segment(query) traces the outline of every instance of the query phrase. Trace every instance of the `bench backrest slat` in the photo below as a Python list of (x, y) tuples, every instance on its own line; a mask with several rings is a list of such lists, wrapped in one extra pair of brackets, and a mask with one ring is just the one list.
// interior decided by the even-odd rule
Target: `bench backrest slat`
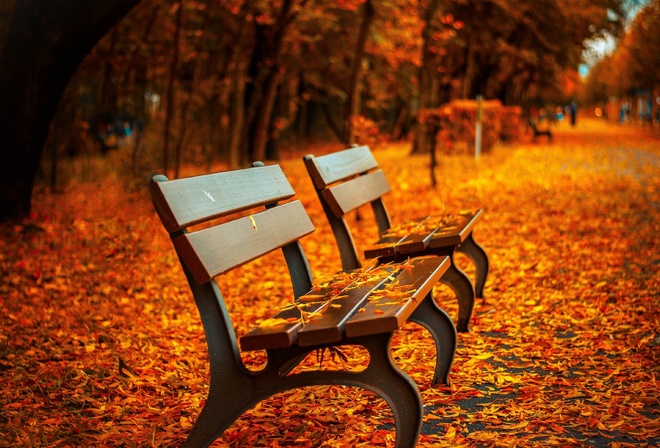
[(186, 265), (198, 283), (203, 283), (234, 268), (244, 264), (313, 232), (314, 227), (301, 202), (297, 200), (267, 210), (213, 227), (181, 235), (173, 240), (174, 245)]
[(335, 215), (340, 218), (347, 213), (363, 205), (370, 203), (375, 200), (379, 200), (381, 196), (387, 193), (391, 190), (390, 186), (382, 170), (378, 170), (359, 177), (354, 178), (342, 183), (327, 188), (322, 191), (323, 196)]
[(349, 212), (367, 204), (372, 208), (379, 231), (384, 232), (391, 227), (389, 216), (382, 197), (392, 189), (383, 172), (368, 146), (359, 146), (316, 157), (310, 154), (303, 158), (305, 165), (322, 205), (339, 249), (343, 270), (358, 269), (361, 264), (351, 231), (344, 217)]
[[(198, 284), (202, 284), (217, 276), (279, 248), (288, 247), (302, 237), (314, 231), (314, 226), (299, 200), (278, 205), (278, 201), (287, 199), (296, 194), (279, 166), (262, 166), (242, 170), (223, 172), (169, 181), (164, 175), (154, 176), (152, 184), (152, 196), (155, 207), (164, 225), (169, 232), (178, 254), (184, 266)], [(300, 270), (309, 270), (303, 255), (291, 250), (285, 256), (287, 264), (292, 263)], [(307, 278), (312, 276), (307, 272), (296, 280), (306, 283), (297, 289), (306, 290)], [(207, 222), (212, 226), (201, 229), (190, 229), (195, 225)], [(222, 223), (216, 220), (223, 217)]]
[(358, 146), (326, 155), (311, 160), (316, 169), (309, 172), (317, 189), (322, 189), (334, 183), (356, 175), (364, 173), (374, 169), (379, 166), (368, 146)]
[(167, 231), (171, 233), (205, 221), (221, 217), (231, 213), (290, 198), (295, 194), (291, 186), (278, 165), (253, 168), (258, 174), (250, 170), (241, 170), (224, 172), (162, 182), (152, 182), (152, 196), (155, 207)]

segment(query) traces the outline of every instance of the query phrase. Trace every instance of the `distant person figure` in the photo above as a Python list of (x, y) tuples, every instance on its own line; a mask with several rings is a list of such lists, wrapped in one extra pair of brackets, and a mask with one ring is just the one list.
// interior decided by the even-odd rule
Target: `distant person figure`
[(577, 105), (576, 105), (575, 101), (571, 101), (570, 105), (569, 106), (570, 120), (571, 126), (575, 126), (576, 122)]
[(630, 107), (628, 102), (626, 101), (621, 105), (620, 112), (619, 123), (623, 123), (628, 121), (629, 107)]

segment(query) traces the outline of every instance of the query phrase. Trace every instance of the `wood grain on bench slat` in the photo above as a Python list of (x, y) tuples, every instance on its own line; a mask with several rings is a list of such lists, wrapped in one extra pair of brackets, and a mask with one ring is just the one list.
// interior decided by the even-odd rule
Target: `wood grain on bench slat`
[(422, 251), (426, 249), (429, 245), (430, 240), (433, 236), (433, 233), (428, 233), (426, 234), (415, 234), (409, 235), (400, 241), (396, 245), (396, 249), (397, 253), (404, 254), (409, 254)]
[(361, 146), (359, 147), (351, 148), (323, 156), (320, 160), (317, 158), (311, 158), (314, 169), (310, 171), (310, 176), (318, 189), (322, 189), (333, 183), (368, 171), (378, 167), (378, 164), (370, 150), (367, 146)]
[(391, 190), (390, 186), (381, 169), (340, 184), (325, 189), (322, 193), (330, 208), (339, 219), (345, 214), (364, 204), (377, 199)]
[(230, 213), (290, 198), (295, 193), (279, 166), (275, 165), (244, 170), (230, 171), (162, 182), (152, 182), (152, 195), (154, 204), (167, 231), (171, 233), (201, 222), (223, 216)]
[(442, 228), (438, 229), (430, 240), (429, 245), (430, 248), (446, 247), (452, 245), (457, 245), (463, 242), (473, 230), (476, 224), (483, 216), (483, 209), (479, 209), (474, 212), (459, 214), (468, 220), (457, 233), (457, 231), (443, 231)]
[(309, 346), (313, 345), (337, 342), (341, 340), (345, 323), (366, 303), (370, 292), (388, 279), (388, 274), (383, 274), (377, 278), (370, 280), (359, 286), (349, 288), (340, 294), (345, 296), (335, 299), (320, 315), (314, 318), (303, 327), (298, 333), (298, 344), (302, 346)]
[(381, 238), (378, 242), (365, 249), (364, 253), (366, 259), (369, 259), (381, 257), (392, 257), (396, 255), (396, 244), (402, 239), (398, 237), (384, 237), (386, 238)]
[(259, 257), (314, 231), (314, 227), (301, 202), (296, 200), (232, 221), (192, 233), (181, 235), (173, 240), (174, 246), (197, 282), (201, 284), (227, 271)]
[[(239, 341), (242, 350), (246, 351), (261, 350), (284, 348), (292, 346), (296, 340), (297, 334), (303, 323), (299, 320), (297, 321), (271, 325), (267, 326), (259, 326), (253, 329), (248, 333), (240, 337)], [(299, 319), (300, 313), (297, 309), (293, 308), (277, 314), (273, 319)]]
[(466, 239), (478, 221), (483, 215), (483, 210), (480, 209), (474, 212), (460, 214), (460, 216), (464, 217), (467, 221), (457, 228), (449, 228), (445, 229), (439, 227), (430, 232), (422, 233), (415, 233), (414, 229), (407, 235), (400, 238), (391, 236), (382, 238), (364, 251), (365, 258), (370, 259), (380, 257), (391, 257), (397, 254), (406, 255), (422, 252), (427, 248), (436, 248), (459, 245)]
[[(296, 341), (302, 346), (316, 345), (326, 343), (336, 342), (341, 339), (343, 326), (350, 316), (356, 312), (358, 308), (364, 304), (372, 290), (387, 280), (387, 274), (383, 273), (380, 277), (356, 287), (352, 285), (343, 292), (339, 293), (328, 287), (312, 291), (301, 297), (298, 303), (300, 309), (292, 306), (276, 314), (267, 325), (262, 325), (252, 330), (240, 338), (240, 342), (242, 350), (251, 350), (268, 349), (289, 347)], [(301, 319), (301, 308), (308, 316), (320, 310), (322, 311), (303, 327), (302, 321), (276, 323), (280, 320)], [(330, 301), (333, 295), (337, 297)]]
[(376, 298), (372, 297), (360, 312), (356, 313), (345, 325), (344, 330), (347, 337), (355, 337), (397, 330), (402, 326), (418, 305), (431, 290), (448, 268), (450, 264), (449, 257), (433, 257), (413, 260), (410, 267), (402, 271), (396, 278), (400, 285), (410, 285), (416, 290), (409, 299), (401, 301), (392, 300), (386, 296)]
[[(280, 312), (271, 319), (273, 320), (285, 319), (283, 320), (298, 319), (295, 321), (277, 324), (260, 325), (239, 338), (241, 347), (244, 351), (267, 349), (285, 348), (293, 345), (296, 341), (298, 331), (302, 328), (301, 313), (299, 309), (292, 306)], [(309, 312), (314, 312), (321, 308), (324, 304), (319, 303), (317, 304), (309, 304), (305, 309)]]

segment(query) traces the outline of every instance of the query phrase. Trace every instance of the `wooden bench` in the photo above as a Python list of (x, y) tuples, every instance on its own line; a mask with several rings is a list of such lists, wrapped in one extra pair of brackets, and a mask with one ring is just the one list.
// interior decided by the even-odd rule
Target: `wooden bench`
[(552, 141), (552, 134), (550, 130), (551, 129), (547, 129), (539, 130), (536, 121), (531, 117), (529, 117), (528, 122), (533, 132), (533, 140), (534, 140), (539, 136), (544, 136), (548, 137), (548, 141)]
[[(488, 257), (483, 249), (473, 239), (473, 229), (483, 215), (483, 210), (462, 212), (454, 216), (430, 216), (393, 226), (382, 198), (391, 188), (368, 146), (360, 146), (317, 157), (309, 154), (303, 158), (335, 237), (341, 257), (343, 269), (353, 269), (362, 265), (351, 231), (344, 217), (347, 213), (369, 203), (372, 207), (379, 231), (379, 239), (364, 250), (365, 259), (379, 257), (384, 262), (397, 261), (426, 255), (449, 256), (451, 264), (440, 280), (454, 290), (458, 300), (459, 312), (456, 327), (458, 331), (469, 331), (469, 322), (474, 305), (475, 296), (482, 298), (489, 267)], [(468, 276), (454, 264), (454, 254), (457, 250), (469, 257), (476, 266), (476, 278), (474, 286)]]
[[(429, 330), (436, 344), (437, 356), (433, 383), (447, 383), (456, 348), (456, 332), (449, 316), (436, 305), (430, 291), (449, 266), (449, 258), (431, 258), (333, 274), (322, 278), (324, 283), (314, 283), (306, 257), (298, 240), (315, 229), (300, 200), (293, 200), (294, 192), (279, 166), (258, 165), (252, 168), (175, 180), (159, 175), (153, 177), (151, 187), (153, 203), (178, 255), (203, 322), (210, 360), (210, 385), (208, 398), (184, 445), (188, 447), (208, 446), (244, 412), (262, 400), (284, 390), (313, 385), (346, 385), (368, 389), (382, 397), (392, 409), (396, 425), (396, 447), (414, 447), (422, 424), (423, 410), (418, 387), (392, 360), (389, 349), (392, 334), (407, 320), (419, 323)], [(290, 306), (284, 308), (241, 337), (239, 347), (232, 322), (215, 277), (281, 248), (294, 287)], [(363, 371), (292, 371), (306, 356), (318, 350), (335, 349), (345, 345), (360, 345), (368, 351), (368, 364)], [(267, 365), (257, 372), (248, 370), (241, 359), (240, 350), (266, 350)]]

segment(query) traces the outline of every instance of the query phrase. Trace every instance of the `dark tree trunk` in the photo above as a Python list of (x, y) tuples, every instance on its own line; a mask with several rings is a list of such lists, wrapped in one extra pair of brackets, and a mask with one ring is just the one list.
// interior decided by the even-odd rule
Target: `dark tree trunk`
[[(419, 84), (418, 107), (417, 113), (426, 108), (437, 107), (437, 83), (436, 60), (431, 50), (434, 30), (433, 19), (439, 7), (439, 0), (431, 0), (428, 5), (424, 13), (423, 21), (425, 26), (422, 35), (423, 44), (422, 53), (422, 65), (419, 70)], [(424, 126), (416, 123), (413, 144), (412, 153), (426, 153), (429, 151), (427, 139), (427, 132)]]
[(0, 221), (19, 220), (29, 215), (34, 181), (51, 122), (62, 94), (76, 69), (84, 57), (105, 33), (123, 17), (140, 0), (117, 0), (105, 2), (91, 2), (87, 0), (65, 0), (54, 2), (46, 2), (38, 0), (22, 0), (15, 3), (3, 51), (0, 57), (0, 132), (3, 136), (2, 159), (0, 166)]
[(168, 174), (170, 154), (169, 148), (170, 144), (170, 130), (172, 121), (174, 117), (174, 113), (176, 98), (176, 93), (174, 87), (179, 58), (179, 43), (183, 17), (183, 0), (178, 1), (178, 8), (176, 12), (176, 16), (173, 47), (173, 54), (168, 79), (166, 95), (166, 113), (164, 127), (163, 158), (163, 164), (162, 168), (165, 175)]
[(371, 0), (366, 0), (363, 6), (363, 11), (354, 54), (354, 58), (352, 62), (350, 78), (348, 87), (347, 104), (344, 138), (344, 144), (348, 146), (354, 142), (354, 132), (352, 118), (360, 115), (360, 91), (363, 68), (363, 62), (365, 51), (365, 47), (370, 26), (373, 20), (375, 13)]
[[(140, 61), (140, 53), (144, 48), (148, 46), (148, 40), (162, 6), (162, 3), (158, 3), (152, 10), (144, 29), (138, 45), (135, 46), (129, 57), (129, 61), (122, 79), (122, 85), (125, 86), (129, 83), (131, 73), (135, 71), (136, 72), (144, 66), (144, 61)], [(143, 98), (145, 95), (139, 95)]]
[(108, 50), (108, 54), (105, 59), (104, 64), (101, 88), (101, 96), (99, 101), (100, 109), (103, 113), (111, 113), (116, 110), (117, 104), (117, 99), (118, 95), (116, 81), (112, 81), (115, 77), (115, 70), (111, 62), (115, 56), (118, 33), (116, 26), (110, 34), (110, 47)]
[(181, 124), (179, 132), (179, 136), (176, 142), (175, 151), (175, 178), (179, 177), (184, 153), (188, 137), (189, 124), (191, 120), (194, 101), (197, 94), (204, 60), (204, 54), (203, 47), (207, 40), (205, 31), (208, 26), (208, 14), (202, 24), (195, 50), (197, 54), (193, 73), (193, 77), (188, 98), (182, 110)]
[(280, 69), (285, 40), (291, 24), (296, 14), (296, 8), (297, 0), (284, 0), (275, 26), (271, 29), (257, 28), (257, 39), (266, 38), (265, 47), (259, 48), (252, 57), (266, 55), (252, 63), (251, 74), (256, 69), (259, 73), (252, 78), (256, 80), (250, 100), (249, 120), (252, 131), (248, 139), (249, 151), (252, 160), (260, 161), (265, 159), (271, 121), (278, 87), (282, 76)]

